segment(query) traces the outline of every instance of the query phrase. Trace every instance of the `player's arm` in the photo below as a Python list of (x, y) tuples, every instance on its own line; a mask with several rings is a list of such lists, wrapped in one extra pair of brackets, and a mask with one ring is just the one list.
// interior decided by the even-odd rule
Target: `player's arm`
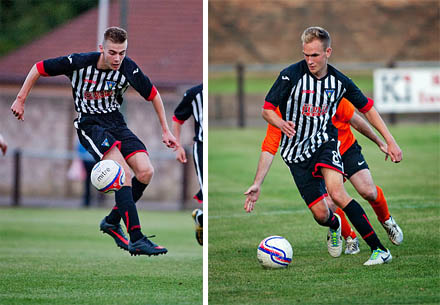
[(27, 76), (18, 94), (11, 107), (11, 111), (18, 120), (24, 120), (24, 105), (27, 97), (38, 79), (41, 75), (38, 70), (36, 64), (34, 64)]
[(172, 127), (173, 133), (176, 139), (177, 144), (174, 150), (176, 151), (176, 158), (178, 161), (182, 163), (186, 163), (187, 161), (186, 154), (184, 148), (181, 146), (180, 141), (181, 130), (181, 126), (180, 122), (176, 121), (175, 115), (173, 118)]
[(272, 162), (274, 158), (274, 155), (266, 151), (261, 151), (260, 158), (258, 164), (257, 171), (253, 183), (244, 194), (247, 196), (245, 201), (244, 208), (248, 213), (252, 211), (255, 205), (255, 204), (259, 197), (261, 189), (261, 186), (271, 166)]
[(386, 154), (386, 160), (388, 156), (387, 153), (387, 146), (382, 140), (374, 131), (371, 127), (361, 116), (356, 113), (355, 112), (349, 122), (351, 126), (365, 136), (378, 145), (379, 149)]
[(160, 95), (158, 91), (157, 93), (153, 99), (152, 98), (152, 103), (159, 120), (162, 130), (162, 139), (166, 146), (170, 148), (174, 148), (177, 144), (176, 138), (174, 136), (169, 129), (166, 119), (165, 112), (162, 100)]
[(385, 140), (387, 145), (387, 153), (390, 157), (392, 162), (399, 163), (402, 159), (402, 151), (395, 140), (392, 135), (389, 131), (386, 125), (379, 114), (372, 106), (371, 109), (364, 113), (365, 116), (368, 121), (382, 136)]
[(295, 124), (291, 121), (286, 121), (279, 117), (275, 111), (275, 110), (270, 109), (266, 108), (263, 108), (262, 115), (265, 120), (270, 124), (275, 127), (279, 128), (283, 133), (287, 135), (287, 137), (292, 138), (295, 134), (296, 133), (295, 128)]

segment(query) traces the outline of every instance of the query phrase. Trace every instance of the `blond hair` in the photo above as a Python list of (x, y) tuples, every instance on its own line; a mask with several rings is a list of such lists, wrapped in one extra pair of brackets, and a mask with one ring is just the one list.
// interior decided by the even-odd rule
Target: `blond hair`
[(323, 28), (316, 26), (312, 27), (310, 27), (305, 30), (301, 36), (302, 43), (309, 43), (316, 39), (322, 42), (324, 49), (325, 50), (331, 46), (331, 38), (329, 33)]

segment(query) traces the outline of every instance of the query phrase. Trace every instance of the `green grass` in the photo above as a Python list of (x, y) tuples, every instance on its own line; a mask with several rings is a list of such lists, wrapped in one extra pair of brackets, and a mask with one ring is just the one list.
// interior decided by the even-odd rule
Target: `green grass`
[[(404, 243), (398, 247), (391, 244), (368, 203), (361, 199), (351, 186), (346, 184), (349, 193), (363, 205), (380, 239), (391, 251), (394, 259), (390, 264), (370, 267), (363, 266), (370, 253), (367, 245), (361, 240), (361, 252), (354, 256), (342, 256), (336, 259), (329, 256), (325, 240), (327, 231), (324, 227), (317, 225), (298, 192), (288, 169), (277, 154), (262, 189), (262, 193), (254, 211), (248, 215), (243, 211), (244, 199), (243, 193), (251, 184), (254, 177), (265, 129), (209, 129), (209, 304), (417, 304), (440, 304), (440, 239), (439, 235), (440, 211), (440, 126), (432, 124), (420, 125), (400, 125), (390, 128), (403, 151), (404, 159), (399, 165), (384, 161), (383, 156), (376, 147), (363, 137), (357, 135), (376, 184), (383, 188), (392, 214), (404, 231)], [(283, 235), (290, 241), (294, 251), (293, 260), (289, 268), (281, 270), (263, 270), (256, 259), (256, 251), (259, 241), (270, 235)]]
[[(278, 72), (245, 72), (244, 89), (245, 93), (252, 94), (258, 93), (263, 94), (267, 93), (275, 81), (278, 75)], [(235, 94), (237, 90), (237, 77), (235, 73), (231, 72), (216, 73), (210, 73), (209, 78), (209, 94)], [(371, 71), (362, 72), (349, 72), (345, 74), (350, 77), (361, 90), (367, 94), (371, 94), (373, 91), (373, 77)]]
[(1, 208), (0, 213), (0, 304), (88, 304), (202, 304), (202, 249), (197, 243), (194, 237), (194, 225), (189, 212), (140, 212), (140, 219), (145, 234), (158, 234), (154, 241), (168, 248), (169, 252), (166, 256), (152, 257), (142, 256), (132, 257), (126, 252), (116, 247), (111, 237), (102, 234), (98, 228), (99, 222), (107, 211), (99, 209), (81, 210), (59, 209), (23, 209)]

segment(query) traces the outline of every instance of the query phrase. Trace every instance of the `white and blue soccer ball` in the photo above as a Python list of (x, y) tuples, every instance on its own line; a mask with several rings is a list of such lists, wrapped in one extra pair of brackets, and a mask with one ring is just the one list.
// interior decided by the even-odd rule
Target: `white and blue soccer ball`
[(90, 179), (94, 187), (99, 191), (105, 193), (113, 192), (121, 189), (124, 184), (125, 180), (125, 174), (124, 170), (121, 165), (117, 162), (112, 160), (103, 160), (97, 163), (96, 163), (92, 170)]
[(257, 258), (261, 265), (265, 268), (286, 268), (290, 264), (292, 260), (293, 250), (291, 245), (284, 237), (278, 236), (269, 236), (260, 242), (257, 251)]

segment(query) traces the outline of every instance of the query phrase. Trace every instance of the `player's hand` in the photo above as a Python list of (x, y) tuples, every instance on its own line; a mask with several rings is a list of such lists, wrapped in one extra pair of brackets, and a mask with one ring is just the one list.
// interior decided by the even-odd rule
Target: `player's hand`
[(385, 160), (386, 162), (389, 156), (388, 153), (388, 148), (387, 144), (381, 141), (379, 145), (378, 145), (380, 150), (385, 154)]
[(283, 121), (281, 124), (280, 129), (288, 138), (292, 138), (296, 133), (295, 128), (295, 124), (291, 121)]
[(246, 199), (245, 201), (244, 208), (248, 214), (249, 213), (254, 209), (255, 204), (259, 197), (260, 193), (260, 187), (254, 184), (243, 194), (246, 195)]
[(402, 155), (402, 151), (395, 141), (389, 143), (387, 149), (387, 153), (390, 157), (392, 162), (397, 163), (401, 161), (403, 157)]
[(0, 133), (0, 148), (4, 156), (6, 154), (7, 148), (7, 144), (2, 135)]
[(180, 145), (175, 148), (176, 156), (176, 160), (182, 163), (187, 163), (186, 153), (184, 148)]
[(24, 102), (18, 99), (15, 99), (15, 100), (10, 108), (15, 117), (19, 120), (24, 120)]
[(176, 139), (172, 133), (168, 130), (166, 130), (162, 135), (162, 140), (165, 145), (169, 148), (174, 148), (179, 145), (178, 144)]

